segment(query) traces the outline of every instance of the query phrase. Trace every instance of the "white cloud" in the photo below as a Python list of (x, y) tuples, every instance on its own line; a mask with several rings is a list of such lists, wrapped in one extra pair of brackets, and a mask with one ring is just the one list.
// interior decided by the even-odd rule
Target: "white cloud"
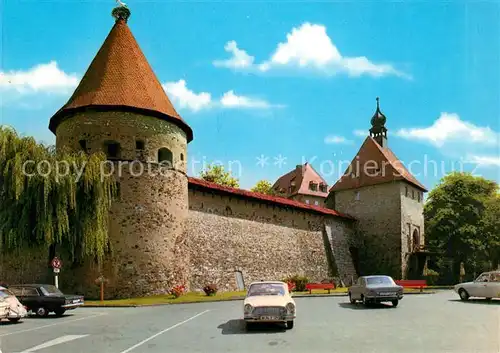
[(233, 68), (234, 69), (255, 70), (259, 72), (265, 72), (275, 69), (292, 68), (300, 70), (312, 70), (329, 76), (341, 73), (345, 73), (350, 76), (357, 77), (365, 74), (377, 77), (388, 75), (394, 75), (405, 78), (411, 78), (410, 76), (395, 69), (391, 64), (375, 64), (365, 57), (346, 57), (341, 54), (328, 35), (325, 26), (306, 22), (288, 33), (286, 41), (278, 44), (274, 52), (267, 61), (254, 65), (254, 57), (239, 48), (233, 39), (224, 46), (226, 51), (232, 53), (232, 57), (226, 60), (214, 60), (214, 66)]
[(187, 88), (185, 80), (180, 80), (176, 82), (168, 82), (162, 85), (173, 102), (174, 106), (177, 106), (181, 109), (187, 109), (196, 112), (204, 109), (221, 108), (226, 109), (239, 108), (262, 109), (269, 109), (275, 107), (283, 107), (283, 105), (276, 104), (272, 104), (264, 100), (241, 95), (236, 95), (232, 89), (226, 92), (218, 99), (213, 99), (211, 94), (206, 92), (197, 93)]
[(191, 90), (187, 88), (186, 81), (182, 79), (176, 82), (168, 82), (162, 85), (164, 89), (172, 100), (175, 106), (179, 107), (179, 109), (188, 109), (192, 111), (197, 112), (202, 109), (207, 108), (211, 106), (212, 102), (211, 94), (206, 92), (202, 92), (197, 94)]
[(480, 166), (496, 166), (500, 167), (500, 156), (496, 156), (476, 155), (471, 155), (465, 159), (469, 162), (478, 164)]
[(58, 67), (57, 62), (53, 61), (46, 64), (39, 64), (26, 71), (10, 71), (8, 72), (0, 71), (0, 89), (3, 91), (11, 91), (22, 94), (27, 93), (34, 93), (41, 92), (66, 94), (77, 86), (80, 78), (73, 74), (67, 74)]
[(397, 136), (411, 140), (417, 140), (427, 142), (437, 147), (442, 147), (446, 144), (453, 144), (457, 143), (471, 145), (498, 146), (500, 142), (500, 134), (494, 131), (489, 127), (481, 127), (469, 122), (461, 120), (457, 114), (443, 112), (437, 120), (429, 127), (417, 128), (401, 129), (396, 132)]
[(355, 136), (362, 137), (367, 137), (369, 135), (369, 131), (367, 130), (354, 130), (353, 133)]
[(241, 107), (242, 108), (256, 108), (265, 109), (275, 107), (284, 107), (283, 105), (277, 104), (271, 104), (265, 100), (243, 96), (239, 96), (235, 94), (233, 90), (231, 90), (225, 93), (224, 93), (220, 100), (220, 104), (224, 107), (229, 108)]
[(217, 67), (236, 68), (234, 69), (245, 68), (252, 66), (254, 61), (254, 57), (247, 54), (247, 52), (238, 48), (236, 41), (230, 41), (226, 43), (224, 48), (226, 52), (232, 53), (232, 58), (225, 60), (217, 60), (213, 61), (213, 65)]
[(352, 142), (353, 141), (349, 140), (342, 136), (334, 135), (329, 135), (325, 137), (324, 142), (324, 143), (329, 144), (351, 144)]
[[(23, 94), (54, 93), (69, 95), (79, 84), (81, 77), (75, 74), (68, 74), (61, 70), (55, 61), (52, 61), (47, 64), (39, 64), (28, 70), (24, 71), (12, 71), (6, 72), (0, 71), (0, 93), (2, 93), (2, 99), (0, 99), (0, 106), (15, 103), (18, 108), (27, 107), (34, 108), (34, 104), (37, 103), (31, 95), (29, 102), (25, 100)], [(192, 90), (188, 88), (185, 80), (181, 80), (174, 82), (167, 82), (162, 85), (164, 89), (173, 101), (174, 105), (180, 109), (186, 109), (196, 112), (206, 109), (217, 108), (239, 108), (266, 109), (283, 106), (273, 104), (261, 99), (240, 95), (236, 95), (233, 90), (228, 91), (222, 95), (220, 99), (214, 99), (210, 93), (206, 92), (202, 92), (196, 93)], [(232, 52), (238, 53), (236, 46)], [(231, 47), (232, 46), (228, 46), (228, 51)]]

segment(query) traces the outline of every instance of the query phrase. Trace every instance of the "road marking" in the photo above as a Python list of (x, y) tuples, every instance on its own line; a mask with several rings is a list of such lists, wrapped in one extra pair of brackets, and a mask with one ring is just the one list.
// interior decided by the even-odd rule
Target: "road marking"
[(199, 316), (200, 316), (211, 310), (206, 310), (202, 312), (185, 320), (170, 327), (164, 330), (159, 332), (148, 338), (125, 350), (119, 353), (127, 353), (147, 342), (162, 334), (175, 328), (192, 320)]
[(46, 342), (37, 346), (28, 349), (21, 352), (21, 353), (34, 352), (38, 350), (54, 346), (60, 344), (65, 343), (70, 341), (88, 336), (88, 334), (84, 335), (66, 335)]
[(92, 318), (99, 317), (104, 315), (108, 315), (105, 313), (101, 313), (96, 315), (90, 316), (88, 316), (81, 318), (65, 321), (60, 322), (52, 324), (41, 326), (29, 329), (21, 330), (4, 334), (1, 334), (0, 337), (8, 336), (11, 335), (16, 334), (33, 331), (49, 327), (52, 327), (58, 325), (64, 325), (69, 323), (87, 319)]

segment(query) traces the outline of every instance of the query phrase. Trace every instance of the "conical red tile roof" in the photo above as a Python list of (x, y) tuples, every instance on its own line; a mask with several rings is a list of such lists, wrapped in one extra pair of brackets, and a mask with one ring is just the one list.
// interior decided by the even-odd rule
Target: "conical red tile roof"
[(75, 112), (89, 109), (101, 111), (129, 111), (157, 117), (171, 122), (177, 125), (186, 133), (188, 142), (193, 139), (193, 132), (176, 111), (143, 53), (124, 19), (118, 19), (101, 47), (75, 91), (69, 100), (50, 120), (49, 128), (54, 134), (59, 123)]

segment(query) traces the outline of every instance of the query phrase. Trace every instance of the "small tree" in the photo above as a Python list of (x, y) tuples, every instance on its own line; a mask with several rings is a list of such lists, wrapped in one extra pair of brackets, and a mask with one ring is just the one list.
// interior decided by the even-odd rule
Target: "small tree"
[(231, 175), (231, 172), (226, 172), (223, 166), (217, 165), (208, 165), (207, 168), (200, 173), (200, 177), (205, 180), (211, 182), (226, 186), (238, 188), (239, 186), (239, 180)]
[(256, 183), (256, 184), (251, 190), (252, 192), (256, 192), (264, 194), (274, 195), (274, 190), (272, 189), (272, 185), (269, 181), (265, 180), (261, 180)]

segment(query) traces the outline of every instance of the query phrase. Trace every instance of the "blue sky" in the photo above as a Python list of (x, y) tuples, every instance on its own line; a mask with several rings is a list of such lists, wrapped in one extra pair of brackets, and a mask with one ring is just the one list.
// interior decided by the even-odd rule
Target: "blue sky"
[[(187, 2), (126, 0), (132, 12), (129, 26), (176, 108), (195, 133), (188, 150), (189, 175), (198, 175), (203, 163), (218, 161), (238, 177), (242, 188), (250, 188), (260, 179), (274, 180), (297, 165), (309, 160), (332, 186), (355, 155), (368, 131), (377, 95), (387, 120), (390, 147), (406, 166), (414, 160), (410, 170), (430, 190), (448, 171), (464, 169), (500, 182), (500, 2), (382, 2), (289, 2), (285, 1), (249, 2), (223, 1)], [(53, 143), (55, 138), (48, 129), (48, 120), (67, 100), (113, 25), (112, 11), (115, 1), (29, 1), (3, 0), (1, 7), (2, 33), (0, 91), (2, 95), (0, 124), (10, 125), (23, 134), (35, 136), (38, 140)], [(257, 164), (262, 154), (266, 165)]]

